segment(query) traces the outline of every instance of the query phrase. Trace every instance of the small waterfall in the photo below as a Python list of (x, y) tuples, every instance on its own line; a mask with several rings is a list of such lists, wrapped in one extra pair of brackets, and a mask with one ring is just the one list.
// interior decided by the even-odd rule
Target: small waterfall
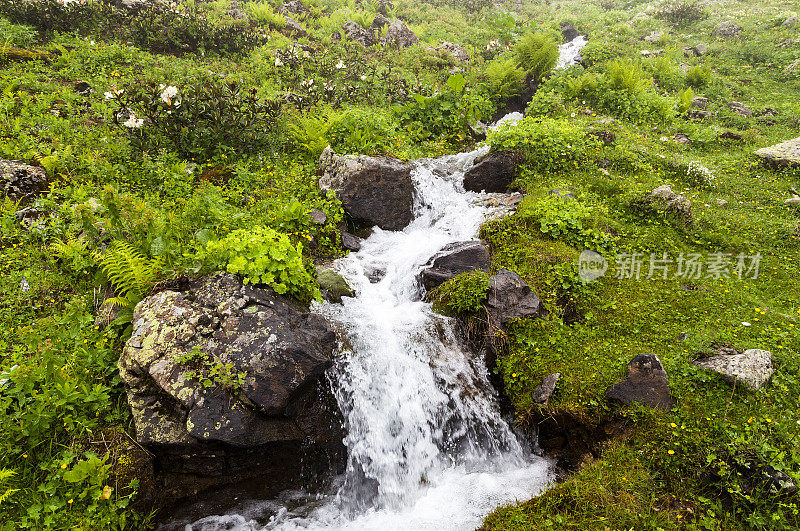
[[(187, 527), (187, 531), (301, 529), (413, 529), (458, 530), (475, 528), (489, 511), (500, 505), (530, 498), (551, 482), (550, 462), (530, 453), (501, 417), (483, 362), (464, 350), (457, 339), (453, 320), (433, 313), (429, 304), (424, 302), (416, 277), (431, 257), (448, 243), (474, 239), (482, 222), (492, 213), (483, 195), (463, 190), (463, 173), (489, 148), (482, 147), (472, 152), (418, 161), (412, 174), (416, 190), (413, 222), (401, 232), (376, 230), (363, 242), (361, 250), (337, 261), (337, 269), (358, 293), (355, 298), (345, 298), (342, 305), (323, 303), (313, 309), (338, 324), (346, 338), (347, 349), (333, 370), (334, 391), (346, 422), (348, 462), (335, 494), (317, 497), (302, 493), (287, 493), (285, 499), (251, 504), (249, 509), (233, 514), (205, 518)], [(274, 514), (268, 522), (257, 524), (253, 514)]]

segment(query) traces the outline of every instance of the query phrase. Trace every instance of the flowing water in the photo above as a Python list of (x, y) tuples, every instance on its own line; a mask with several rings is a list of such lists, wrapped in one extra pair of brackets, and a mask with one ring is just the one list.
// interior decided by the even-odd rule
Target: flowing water
[[(228, 515), (209, 517), (187, 526), (187, 530), (338, 529), (368, 530), (407, 529), (474, 529), (488, 512), (502, 504), (528, 499), (547, 485), (551, 478), (549, 461), (532, 454), (502, 418), (482, 361), (458, 344), (452, 320), (434, 314), (423, 298), (416, 278), (427, 261), (448, 243), (475, 239), (480, 225), (492, 211), (486, 202), (487, 195), (463, 191), (463, 172), (489, 148), (482, 148), (473, 152), (415, 162), (415, 220), (401, 232), (376, 230), (363, 242), (361, 250), (337, 261), (337, 269), (358, 293), (340, 305), (323, 303), (314, 308), (340, 326), (348, 347), (335, 367), (331, 380), (346, 424), (347, 469), (333, 494), (312, 496), (304, 493), (286, 493), (282, 499), (249, 504)], [(262, 520), (264, 513), (273, 515), (267, 523)]]

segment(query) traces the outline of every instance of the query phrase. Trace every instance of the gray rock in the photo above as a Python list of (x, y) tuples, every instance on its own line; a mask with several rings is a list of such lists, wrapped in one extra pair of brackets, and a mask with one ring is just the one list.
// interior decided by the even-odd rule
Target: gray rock
[(395, 8), (394, 4), (386, 0), (380, 0), (378, 8), (378, 12), (384, 16), (388, 17), (391, 10)]
[(376, 225), (385, 230), (400, 230), (410, 223), (413, 217), (412, 212), (414, 187), (411, 177), (412, 165), (387, 157), (372, 157), (361, 155), (340, 156), (335, 154), (329, 146), (325, 148), (320, 158), (318, 171), (320, 175), (319, 184), (321, 189), (334, 191), (337, 198), (341, 201), (346, 212), (354, 221), (372, 226)]
[(800, 137), (758, 150), (754, 153), (768, 164), (781, 167), (792, 166), (800, 166)]
[(717, 206), (724, 207), (728, 205), (728, 201), (724, 199), (716, 199)]
[(541, 384), (535, 389), (532, 398), (533, 402), (539, 404), (546, 404), (554, 392), (560, 377), (560, 373), (546, 375)]
[(340, 233), (342, 247), (346, 250), (357, 252), (361, 249), (361, 239), (345, 231), (341, 231), (341, 235)]
[(425, 48), (432, 53), (440, 53), (442, 52), (450, 54), (457, 63), (465, 63), (469, 61), (469, 55), (460, 45), (445, 41), (438, 45), (439, 46)]
[(691, 99), (691, 106), (697, 108), (702, 109), (706, 109), (709, 103), (709, 99), (705, 97), (696, 96)]
[(370, 29), (374, 31), (379, 30), (390, 23), (390, 20), (385, 16), (379, 13), (380, 14), (376, 15), (370, 27)]
[(425, 290), (429, 292), (446, 281), (461, 273), (478, 270), (489, 271), (490, 259), (488, 251), (484, 244), (478, 241), (448, 243), (428, 264), (420, 274), (420, 279)]
[(356, 22), (351, 20), (346, 22), (343, 26), (343, 31), (348, 40), (358, 43), (366, 47), (371, 46), (377, 43), (374, 31), (368, 30), (364, 28)]
[(316, 448), (334, 448), (341, 444), (341, 434), (334, 421), (336, 406), (323, 400), (324, 372), (331, 364), (337, 345), (336, 336), (325, 319), (319, 315), (307, 313), (296, 301), (267, 290), (245, 285), (232, 274), (217, 274), (194, 282), (182, 291), (162, 291), (146, 298), (136, 306), (133, 317), (133, 332), (126, 344), (118, 364), (136, 428), (137, 439), (157, 454), (165, 447), (191, 461), (193, 453), (213, 450), (223, 460), (242, 449), (285, 448), (288, 441), (296, 450), (291, 459), (301, 459), (300, 443)]
[(476, 192), (507, 192), (509, 186), (516, 176), (516, 171), (520, 157), (515, 153), (503, 151), (493, 151), (477, 159), (472, 167), (465, 172), (463, 183), (465, 190)]
[(726, 21), (721, 23), (712, 30), (711, 36), (734, 37), (739, 35), (743, 28), (737, 24), (731, 21)]
[(673, 137), (675, 141), (676, 142), (682, 145), (687, 145), (691, 143), (691, 141), (687, 135), (681, 133), (677, 133)]
[(794, 15), (788, 17), (782, 24), (783, 27), (790, 28), (796, 26), (798, 23), (798, 16)]
[(656, 354), (638, 354), (628, 365), (626, 379), (607, 388), (606, 393), (607, 398), (613, 402), (624, 405), (639, 404), (669, 412), (674, 407), (676, 402), (671, 396), (669, 390), (669, 380), (662, 364)]
[(303, 37), (307, 35), (306, 31), (298, 21), (290, 17), (286, 16), (284, 17), (285, 23), (283, 30), (284, 33), (298, 37)]
[(708, 49), (707, 45), (703, 44), (699, 44), (695, 46), (694, 46), (693, 50), (698, 57), (705, 55), (708, 53)]
[(705, 110), (700, 110), (694, 109), (689, 111), (689, 117), (693, 119), (698, 119), (700, 120), (708, 118), (712, 116), (712, 112)]
[(658, 187), (653, 190), (644, 196), (644, 201), (654, 206), (658, 206), (662, 208), (666, 211), (670, 211), (678, 213), (689, 220), (692, 218), (691, 209), (691, 202), (685, 196), (676, 193), (672, 190), (670, 185), (665, 184)]
[(568, 43), (572, 41), (579, 36), (579, 33), (572, 23), (565, 23), (560, 26), (564, 42), (564, 43)]
[(796, 59), (784, 69), (783, 74), (789, 76), (787, 75), (792, 75), (798, 73), (799, 70), (800, 72), (800, 59)]
[(727, 104), (732, 110), (741, 116), (748, 117), (752, 116), (753, 112), (743, 104), (739, 102), (735, 101), (731, 101)]
[(48, 179), (45, 170), (39, 167), (29, 165), (21, 161), (15, 160), (0, 160), (0, 190), (2, 190), (3, 195), (14, 201), (24, 201), (31, 200), (37, 194), (44, 191), (48, 188)]
[(395, 46), (400, 48), (404, 48), (418, 43), (419, 39), (402, 21), (395, 19), (389, 23), (386, 36), (385, 41), (388, 46)]
[(323, 298), (329, 302), (336, 303), (341, 303), (343, 297), (355, 297), (355, 292), (347, 282), (345, 278), (330, 268), (317, 267), (317, 279)]
[(503, 268), (495, 275), (490, 278), (490, 287), (487, 293), (486, 307), (489, 319), (491, 324), (502, 327), (516, 319), (526, 319), (542, 317), (547, 313), (536, 293), (515, 273)]
[(662, 39), (663, 37), (663, 32), (659, 31), (654, 31), (647, 35), (648, 36), (643, 37), (643, 40), (647, 42), (656, 42)]
[(553, 189), (548, 191), (548, 195), (555, 196), (564, 199), (572, 200), (577, 199), (575, 195), (572, 191), (568, 190), (560, 189)]
[(658, 57), (664, 54), (666, 52), (662, 49), (660, 50), (641, 50), (640, 53), (644, 58)]
[(288, 0), (283, 3), (278, 12), (282, 14), (295, 15), (301, 15), (309, 13), (308, 8), (299, 0)]
[(75, 93), (81, 96), (87, 96), (95, 92), (89, 83), (82, 81), (78, 81), (73, 85), (73, 89)]
[(24, 208), (16, 211), (14, 215), (18, 223), (27, 229), (29, 229), (47, 213), (34, 206), (28, 206)]
[(727, 355), (718, 355), (695, 361), (694, 365), (720, 374), (725, 380), (730, 382), (739, 381), (754, 390), (758, 390), (769, 381), (774, 371), (772, 364), (772, 356), (769, 351), (750, 349), (741, 354)]
[(310, 214), (311, 222), (317, 225), (325, 225), (327, 222), (327, 215), (323, 212), (317, 209), (311, 209)]

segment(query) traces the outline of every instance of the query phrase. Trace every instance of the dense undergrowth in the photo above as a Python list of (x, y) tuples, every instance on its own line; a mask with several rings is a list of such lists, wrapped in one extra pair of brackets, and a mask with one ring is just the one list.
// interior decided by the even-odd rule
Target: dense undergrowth
[[(800, 523), (798, 495), (774, 493), (758, 474), (766, 466), (797, 479), (800, 469), (798, 298), (800, 214), (782, 202), (799, 183), (800, 170), (763, 168), (752, 155), (752, 150), (800, 135), (800, 73), (784, 70), (800, 56), (798, 29), (781, 25), (789, 14), (770, 2), (719, 2), (713, 11), (693, 2), (649, 3), (611, 0), (493, 6), (486, 2), (396, 2), (389, 14), (404, 19), (421, 43), (406, 49), (369, 47), (333, 37), (347, 19), (370, 26), (378, 4), (331, 0), (306, 0), (307, 13), (296, 16), (306, 36), (294, 34), (274, 3), (243, 3), (250, 20), (234, 19), (226, 2), (176, 2), (172, 10), (121, 11), (110, 2), (20, 2), (0, 0), (0, 157), (44, 166), (53, 184), (34, 204), (40, 217), (21, 224), (14, 214), (24, 206), (5, 198), (0, 209), (0, 412), (0, 522), (3, 529), (145, 529), (152, 521), (136, 471), (140, 453), (116, 368), (134, 305), (157, 285), (223, 268), (307, 301), (317, 296), (313, 260), (342, 253), (336, 227), (345, 219), (340, 203), (316, 187), (316, 158), (329, 143), (339, 153), (386, 154), (407, 159), (460, 151), (479, 141), (474, 122), (488, 120), (509, 101), (538, 86), (522, 123), (488, 135), (494, 149), (519, 151), (524, 157), (515, 185), (527, 194), (516, 215), (484, 225), (481, 235), (493, 249), (493, 268), (508, 267), (531, 283), (550, 311), (544, 320), (515, 323), (496, 366), (521, 422), (542, 414), (566, 412), (589, 425), (621, 415), (626, 432), (561, 484), (533, 501), (495, 511), (485, 522), (486, 529), (796, 528)], [(622, 379), (627, 361), (642, 351), (660, 355), (679, 406), (671, 414), (610, 407), (604, 388)], [(777, 372), (762, 392), (734, 387), (692, 366), (693, 359), (723, 345), (772, 351)], [(575, 261), (583, 249), (597, 250), (610, 259), (640, 253), (642, 272), (638, 280), (613, 269), (592, 284), (579, 280)], [(678, 256), (724, 254), (733, 259), (725, 275), (648, 275), (651, 255), (668, 258), (675, 273)], [(590, 37), (583, 65), (553, 73), (559, 24), (568, 20)], [(485, 275), (467, 275), (465, 283), (439, 297), (452, 313), (477, 310), (488, 283)], [(640, 197), (666, 182), (693, 202), (692, 220), (647, 207)], [(542, 411), (530, 396), (545, 374), (561, 372), (558, 391)], [(738, 276), (736, 256), (761, 254), (759, 277)], [(455, 41), (469, 53), (470, 62), (461, 64), (449, 54), (425, 48)], [(714, 26), (729, 18), (744, 27), (738, 38), (711, 37)], [(693, 96), (708, 97), (709, 119), (689, 118)], [(745, 119), (726, 104), (739, 100), (756, 112)], [(324, 226), (311, 222), (311, 208), (327, 214)], [(683, 51), (702, 42), (709, 50), (701, 56)], [(665, 50), (661, 56), (642, 57), (643, 48)]]

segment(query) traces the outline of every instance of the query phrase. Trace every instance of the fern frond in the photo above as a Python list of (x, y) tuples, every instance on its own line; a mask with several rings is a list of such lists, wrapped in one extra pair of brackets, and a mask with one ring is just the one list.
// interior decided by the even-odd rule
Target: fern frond
[(103, 253), (95, 253), (95, 258), (101, 266), (104, 273), (115, 289), (120, 295), (118, 303), (125, 299), (128, 303), (141, 296), (152, 287), (163, 266), (162, 258), (150, 259), (128, 242), (114, 240)]

